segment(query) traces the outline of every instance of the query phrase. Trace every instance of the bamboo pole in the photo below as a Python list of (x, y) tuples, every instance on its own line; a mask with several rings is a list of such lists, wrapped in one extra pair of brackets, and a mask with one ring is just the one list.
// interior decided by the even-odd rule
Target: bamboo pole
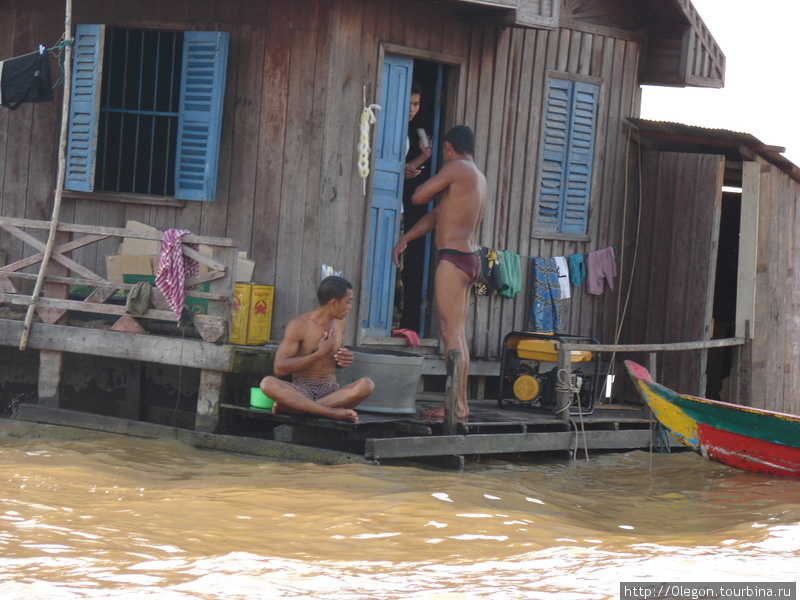
[[(62, 98), (62, 110), (58, 157), (58, 171), (54, 201), (47, 245), (43, 254), (41, 265), (23, 324), (19, 346), (20, 351), (26, 349), (31, 324), (36, 304), (42, 288), (47, 267), (55, 244), (62, 199), (66, 167), (66, 143), (71, 87), (71, 69), (72, 45), (68, 43), (65, 47), (64, 56), (65, 63), (64, 74), (64, 86)], [(64, 41), (72, 40), (72, 0), (65, 0), (65, 26)]]

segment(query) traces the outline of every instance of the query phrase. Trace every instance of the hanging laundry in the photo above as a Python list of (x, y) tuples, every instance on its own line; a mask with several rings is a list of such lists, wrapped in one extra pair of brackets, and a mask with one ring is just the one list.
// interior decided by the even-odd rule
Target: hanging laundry
[(480, 297), (487, 296), (496, 291), (500, 281), (500, 275), (498, 263), (498, 254), (495, 250), (485, 247), (481, 247), (478, 252), (481, 263), (481, 272), (478, 279), (473, 283), (476, 295)]
[(616, 260), (613, 247), (609, 247), (604, 249), (595, 251), (588, 253), (586, 260), (587, 273), (586, 284), (586, 291), (590, 294), (599, 295), (603, 293), (604, 289), (604, 283), (607, 284), (610, 290), (614, 291), (614, 279), (617, 273)]
[(135, 283), (133, 287), (128, 294), (125, 311), (129, 315), (137, 317), (143, 316), (147, 311), (150, 304), (152, 284), (149, 282), (141, 281)]
[(562, 256), (554, 257), (557, 267), (561, 295), (561, 299), (567, 299), (571, 297), (571, 289), (570, 284), (569, 271), (566, 258)]
[(22, 103), (39, 103), (53, 100), (49, 61), (49, 56), (45, 50), (44, 46), (40, 46), (39, 51), (0, 62), (0, 105), (15, 111)]
[(577, 287), (582, 284), (586, 276), (586, 265), (582, 254), (574, 254), (567, 257), (568, 266), (570, 278), (570, 282), (573, 287)]
[(500, 281), (497, 291), (500, 296), (507, 298), (512, 298), (518, 294), (521, 290), (521, 277), (520, 258), (517, 254), (507, 251), (497, 251), (499, 259), (499, 265)]
[[(182, 238), (192, 233), (187, 230), (169, 229), (164, 232), (161, 245), (161, 252), (155, 280), (157, 287), (164, 295), (176, 315), (176, 321), (180, 323), (184, 305), (185, 289), (185, 278), (197, 276), (199, 272), (199, 265), (196, 260), (186, 257), (182, 251)], [(198, 249), (198, 244), (189, 244), (189, 248)]]
[(558, 269), (553, 257), (549, 259), (534, 257), (531, 272), (532, 276), (530, 294), (531, 306), (526, 330), (534, 332), (557, 332), (561, 325), (560, 286), (558, 278)]

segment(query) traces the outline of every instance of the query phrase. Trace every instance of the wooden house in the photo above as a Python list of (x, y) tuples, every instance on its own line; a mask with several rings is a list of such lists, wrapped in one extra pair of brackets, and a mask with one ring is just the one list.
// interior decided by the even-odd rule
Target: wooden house
[(660, 379), (668, 386), (688, 393), (791, 414), (800, 414), (800, 399), (796, 393), (798, 381), (798, 284), (795, 276), (800, 258), (796, 235), (800, 189), (800, 169), (780, 154), (785, 149), (768, 145), (746, 133), (633, 119), (636, 158), (641, 174), (632, 203), (636, 233), (627, 249), (632, 259), (629, 316), (625, 323), (624, 338), (627, 343), (677, 342), (734, 338), (742, 340), (743, 346), (703, 349), (663, 357)]
[[(403, 343), (389, 335), (398, 318), (395, 302), (397, 277), (389, 253), (401, 227), (404, 165), (409, 137), (407, 108), (413, 80), (422, 87), (422, 109), (411, 126), (424, 128), (438, 145), (448, 127), (465, 123), (476, 132), (475, 160), (489, 181), (489, 197), (480, 242), (487, 247), (515, 252), (523, 258), (523, 291), (511, 300), (492, 295), (472, 302), (467, 331), (476, 370), (486, 363), (496, 372), (500, 342), (507, 332), (526, 328), (529, 305), (527, 290), (530, 258), (581, 254), (612, 246), (623, 259), (631, 241), (631, 119), (639, 116), (641, 85), (722, 87), (726, 59), (689, 0), (284, 0), (203, 0), (115, 2), (72, 1), (75, 40), (65, 184), (60, 222), (118, 228), (133, 220), (163, 230), (178, 228), (215, 241), (223, 250), (230, 239), (256, 263), (253, 281), (275, 286), (273, 338), (278, 340), (288, 319), (312, 307), (322, 264), (350, 278), (357, 289), (347, 343), (381, 348)], [(45, 221), (50, 218), (59, 147), (61, 88), (56, 87), (56, 101), (0, 112), (0, 217)], [(60, 40), (65, 20), (63, 0), (0, 0), (0, 57), (17, 56)], [(564, 308), (562, 331), (619, 343), (620, 295), (631, 266), (622, 265), (617, 291), (594, 296), (578, 288)], [(424, 350), (435, 353), (438, 334), (429, 285), (429, 261), (406, 265), (423, 284), (418, 299), (404, 303), (419, 314)], [(369, 178), (360, 178), (358, 145), (363, 108), (377, 103), (377, 123), (369, 128)], [(103, 240), (92, 250), (73, 253), (97, 272), (117, 247)], [(22, 259), (25, 243), (1, 229), (0, 248), (7, 264)], [(104, 355), (144, 360), (121, 344)], [(3, 341), (6, 354), (20, 361), (11, 348), (18, 343), (10, 333)], [(437, 151), (427, 172), (437, 169)], [(224, 371), (217, 363), (204, 369)]]

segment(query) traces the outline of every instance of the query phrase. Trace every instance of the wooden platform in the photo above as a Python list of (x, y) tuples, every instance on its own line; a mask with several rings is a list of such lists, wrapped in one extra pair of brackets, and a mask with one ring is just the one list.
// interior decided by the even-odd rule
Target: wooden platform
[[(658, 448), (660, 442), (654, 432), (652, 419), (642, 416), (642, 408), (610, 405), (599, 406), (592, 415), (574, 416), (570, 422), (565, 422), (546, 412), (532, 409), (499, 408), (494, 401), (471, 402), (472, 412), (468, 421), (458, 424), (456, 435), (442, 435), (442, 422), (423, 418), (417, 415), (390, 415), (359, 412), (360, 422), (355, 424), (305, 416), (276, 415), (271, 412), (233, 404), (221, 404), (220, 432), (233, 435), (266, 436), (284, 443), (345, 451), (378, 462), (408, 459), (450, 458), (461, 464), (466, 456), (521, 454), (558, 451), (573, 452), (577, 449), (612, 451)], [(417, 401), (418, 410), (434, 406), (438, 401)]]
[[(562, 452), (566, 458), (576, 452), (623, 451), (638, 449), (659, 449), (659, 441), (650, 418), (641, 417), (641, 408), (609, 405), (597, 408), (593, 414), (565, 422), (541, 411), (501, 409), (493, 401), (474, 402), (473, 413), (467, 423), (459, 423), (456, 435), (442, 435), (442, 422), (423, 419), (415, 415), (385, 415), (362, 412), (360, 422), (356, 424), (306, 416), (275, 415), (271, 412), (233, 404), (221, 404), (220, 427), (216, 434), (33, 404), (19, 404), (13, 419), (3, 420), (24, 435), (53, 435), (56, 430), (70, 430), (70, 435), (60, 433), (56, 436), (114, 434), (153, 439), (176, 439), (200, 448), (221, 450), (276, 459), (327, 464), (391, 464), (398, 461), (430, 463), (449, 468), (463, 468), (466, 458), (493, 455), (525, 455), (543, 452)], [(418, 401), (418, 409), (433, 405), (434, 401)], [(670, 438), (670, 446), (681, 447), (678, 441)]]

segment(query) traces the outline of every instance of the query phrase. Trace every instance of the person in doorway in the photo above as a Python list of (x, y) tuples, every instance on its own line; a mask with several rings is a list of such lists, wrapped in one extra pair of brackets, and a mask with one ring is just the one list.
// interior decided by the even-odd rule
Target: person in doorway
[[(434, 279), (434, 295), (440, 321), (440, 329), (446, 353), (453, 349), (461, 350), (461, 376), (458, 382), (458, 417), (465, 420), (469, 415), (467, 392), (469, 353), (465, 330), (470, 288), (480, 275), (481, 265), (476, 238), (483, 217), (487, 193), (486, 179), (474, 162), (474, 134), (469, 127), (461, 125), (450, 129), (444, 137), (443, 153), (445, 164), (436, 175), (418, 187), (412, 197), (413, 204), (425, 204), (440, 196), (438, 204), (401, 237), (393, 249), (393, 261), (398, 267), (400, 254), (404, 252), (409, 242), (435, 229), (434, 239), (437, 250), (437, 264)], [(427, 417), (443, 418), (444, 407), (440, 406), (422, 413)]]
[[(415, 130), (415, 135), (418, 139), (418, 143), (419, 153), (414, 153), (414, 157), (408, 157), (411, 147), (411, 141), (412, 137), (410, 133), (407, 143), (407, 155), (408, 159), (405, 165), (405, 179), (411, 179), (415, 178), (421, 174), (420, 168), (425, 162), (429, 160), (432, 154), (432, 138), (428, 137), (424, 139), (417, 135)], [(422, 98), (422, 90), (420, 85), (416, 81), (412, 81), (412, 86), (410, 95), (408, 121), (412, 122), (420, 110)]]
[[(412, 81), (409, 109), (408, 146), (405, 168), (405, 184), (403, 188), (403, 209), (401, 234), (410, 230), (427, 212), (428, 206), (413, 205), (411, 198), (417, 186), (424, 182), (426, 173), (421, 168), (432, 156), (432, 138), (428, 137), (427, 143), (417, 134), (418, 123), (413, 123), (420, 110), (422, 98), (422, 89), (418, 82)], [(417, 239), (409, 244), (403, 256), (403, 267), (399, 274), (400, 282), (397, 303), (400, 310), (398, 328), (411, 330), (422, 336), (421, 325), (422, 297), (423, 293), (423, 276), (426, 243), (424, 239)], [(411, 140), (418, 140), (417, 145), (413, 144)]]
[[(317, 289), (318, 308), (295, 318), (290, 321), (275, 355), (273, 368), (274, 376), (265, 376), (260, 385), (261, 390), (274, 401), (273, 413), (306, 413), (345, 421), (358, 422), (358, 413), (353, 409), (374, 391), (374, 382), (366, 376), (340, 389), (334, 372), (337, 367), (350, 367), (353, 363), (353, 353), (343, 346), (345, 319), (352, 306), (353, 291), (351, 283), (341, 277), (329, 276), (322, 281)], [(293, 381), (288, 382), (278, 378), (290, 375)]]

